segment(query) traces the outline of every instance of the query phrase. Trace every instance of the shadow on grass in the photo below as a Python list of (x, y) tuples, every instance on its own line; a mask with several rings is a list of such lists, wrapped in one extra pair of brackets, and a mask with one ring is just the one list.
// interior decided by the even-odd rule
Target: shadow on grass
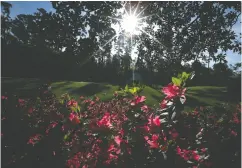
[(226, 89), (226, 88), (222, 89), (211, 89), (201, 90), (191, 91), (187, 94), (192, 96), (192, 95), (201, 97), (203, 99), (210, 98), (214, 99), (218, 101), (229, 102), (234, 102), (233, 95), (229, 94)]
[(187, 98), (185, 105), (185, 107), (193, 108), (193, 109), (197, 107), (204, 106), (209, 106), (209, 104), (202, 102), (197, 99), (190, 96), (186, 96), (186, 100)]
[(109, 89), (110, 87), (99, 84), (93, 83), (89, 83), (91, 84), (88, 84), (79, 88), (74, 88), (76, 89), (71, 88), (67, 88), (67, 89), (70, 94), (74, 94), (80, 96), (92, 96), (98, 93), (103, 91), (104, 90)]
[(39, 88), (47, 81), (35, 79), (2, 79), (1, 84), (2, 94), (6, 94), (4, 93), (11, 94), (15, 94), (21, 97), (26, 98), (36, 97), (39, 93)]

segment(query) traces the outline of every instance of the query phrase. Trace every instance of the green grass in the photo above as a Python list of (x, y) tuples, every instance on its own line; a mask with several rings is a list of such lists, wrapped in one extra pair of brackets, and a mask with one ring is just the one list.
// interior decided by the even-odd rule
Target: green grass
[[(77, 98), (81, 96), (90, 97), (96, 95), (104, 101), (111, 99), (115, 91), (119, 90), (119, 86), (112, 85), (103, 83), (79, 82), (67, 81), (56, 81), (51, 83), (53, 93), (58, 97), (65, 93), (69, 93), (72, 97)], [(185, 110), (191, 110), (198, 106), (214, 106), (220, 103), (226, 102), (235, 103), (227, 99), (227, 95), (226, 88), (224, 87), (200, 86), (194, 87), (187, 87), (187, 101), (185, 106)], [(22, 97), (29, 97), (36, 96), (37, 92), (37, 88), (38, 88), (46, 81), (37, 79), (22, 79), (6, 78), (2, 78), (2, 93), (6, 92), (11, 93), (18, 95)], [(146, 96), (147, 100), (146, 103), (151, 106), (158, 106), (161, 101), (165, 96), (161, 93), (161, 87), (155, 89), (147, 85), (141, 93), (142, 95)]]
[(112, 98), (114, 92), (119, 89), (119, 87), (108, 84), (95, 83), (85, 82), (72, 82), (68, 81), (70, 82), (55, 82), (51, 84), (53, 92), (54, 92), (57, 97), (60, 97), (62, 94), (67, 93), (71, 95), (71, 96), (75, 98), (79, 98), (81, 96), (88, 97), (96, 95), (102, 99), (104, 101)]

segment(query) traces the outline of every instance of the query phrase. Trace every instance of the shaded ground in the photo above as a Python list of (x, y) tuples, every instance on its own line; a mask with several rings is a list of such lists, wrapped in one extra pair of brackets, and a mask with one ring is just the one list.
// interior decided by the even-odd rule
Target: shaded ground
[[(83, 96), (87, 97), (96, 95), (104, 101), (110, 99), (115, 91), (119, 90), (119, 86), (112, 85), (99, 83), (82, 82), (62, 81), (56, 82), (51, 82), (52, 90), (56, 95), (58, 97), (65, 93), (69, 93), (72, 97), (77, 98)], [(224, 102), (237, 103), (229, 100), (227, 95), (227, 91), (225, 87), (200, 86), (194, 87), (189, 87), (187, 91), (187, 100), (185, 108), (187, 110), (193, 109), (198, 106), (214, 106), (220, 103)], [(2, 78), (1, 84), (2, 86), (2, 93), (6, 92), (11, 93), (17, 94), (23, 97), (31, 97), (36, 95), (38, 90), (37, 90), (41, 85), (47, 81), (36, 79), (22, 79)], [(165, 97), (161, 92), (161, 87), (156, 89), (146, 86), (141, 94), (147, 97), (146, 103), (151, 106), (155, 105), (158, 106), (160, 101)]]

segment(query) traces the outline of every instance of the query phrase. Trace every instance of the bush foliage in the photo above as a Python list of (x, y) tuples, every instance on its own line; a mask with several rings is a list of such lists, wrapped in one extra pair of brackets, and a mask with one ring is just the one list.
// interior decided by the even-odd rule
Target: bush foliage
[(72, 168), (105, 167), (169, 167), (178, 168), (227, 167), (240, 167), (240, 152), (241, 105), (233, 107), (227, 104), (222, 104), (219, 108), (205, 107), (196, 108), (193, 112), (183, 112), (183, 106), (186, 100), (185, 94), (186, 90), (185, 86), (186, 80), (192, 77), (192, 74), (183, 73), (172, 79), (172, 82), (162, 89), (163, 93), (167, 96), (161, 101), (159, 109), (153, 109), (145, 104), (146, 97), (139, 94), (140, 88), (136, 87), (130, 88), (127, 87), (122, 93), (115, 92), (112, 100), (104, 102), (97, 97), (87, 98), (81, 96), (79, 100), (75, 100), (66, 94), (59, 99), (56, 98), (47, 87), (40, 88), (40, 95), (35, 99), (22, 99), (15, 95), (2, 94), (2, 167), (68, 167)]

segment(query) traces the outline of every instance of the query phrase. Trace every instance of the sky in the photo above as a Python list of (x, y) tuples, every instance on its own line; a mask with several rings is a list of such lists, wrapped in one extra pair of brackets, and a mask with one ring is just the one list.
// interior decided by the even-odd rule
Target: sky
[[(52, 12), (56, 11), (52, 8), (52, 6), (51, 2), (45, 1), (7, 1), (12, 4), (12, 7), (10, 12), (10, 16), (13, 18), (20, 14), (32, 14), (37, 11), (37, 8), (43, 8), (48, 12), (52, 11)], [(241, 55), (234, 53), (231, 51), (227, 51), (226, 53), (227, 57), (226, 58), (228, 62), (228, 64), (234, 64), (238, 62), (241, 62)], [(241, 31), (241, 16), (240, 16), (237, 22), (233, 27), (233, 29), (238, 36), (239, 38)], [(211, 66), (214, 64), (212, 61)]]

